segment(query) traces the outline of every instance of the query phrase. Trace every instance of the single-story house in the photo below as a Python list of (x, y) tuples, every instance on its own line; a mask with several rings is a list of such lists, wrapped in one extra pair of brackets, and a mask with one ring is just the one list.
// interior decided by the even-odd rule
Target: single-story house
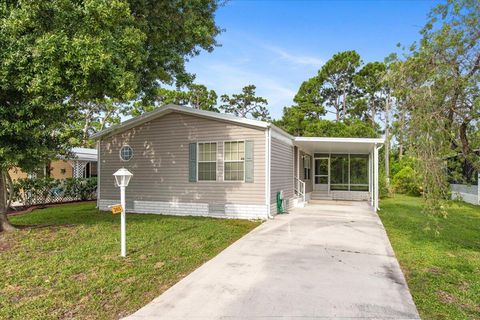
[(237, 117), (231, 115), (206, 111), (170, 104), (97, 133), (92, 137), (98, 140), (98, 207), (106, 211), (110, 205), (119, 203), (119, 190), (115, 185), (113, 173), (121, 167), (126, 168), (134, 174), (126, 190), (126, 212), (261, 219), (267, 219), (277, 212), (277, 193), (281, 192), (288, 208), (305, 205), (310, 199), (361, 200), (370, 201), (374, 209), (378, 209), (378, 151), (385, 139), (375, 138), (294, 137), (270, 123)]
[(76, 147), (71, 149), (71, 155), (68, 157), (59, 157), (43, 165), (33, 172), (29, 173), (23, 171), (19, 168), (10, 168), (9, 174), (13, 181), (31, 177), (50, 177), (56, 179), (63, 179), (75, 177), (76, 178), (88, 178), (97, 176), (97, 149)]

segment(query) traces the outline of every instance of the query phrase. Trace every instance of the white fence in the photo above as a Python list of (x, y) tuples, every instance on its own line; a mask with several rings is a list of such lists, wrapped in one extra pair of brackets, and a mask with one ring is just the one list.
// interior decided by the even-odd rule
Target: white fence
[(478, 185), (471, 185), (455, 184), (451, 184), (452, 194), (452, 199), (459, 199), (472, 204), (476, 205), (480, 205), (480, 189)]

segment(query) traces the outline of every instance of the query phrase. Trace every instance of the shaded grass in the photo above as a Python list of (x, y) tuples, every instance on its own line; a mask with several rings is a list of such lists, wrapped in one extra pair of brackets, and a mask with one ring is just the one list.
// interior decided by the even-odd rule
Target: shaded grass
[(151, 215), (127, 215), (127, 258), (121, 258), (119, 240), (120, 216), (98, 211), (93, 203), (65, 205), (36, 211), (28, 214), (11, 217), (11, 222), (22, 228), (16, 232), (0, 235), (0, 269), (3, 274), (0, 287), (0, 318), (33, 319), (79, 318), (84, 319), (113, 319), (129, 314), (147, 303), (260, 223), (254, 221)]
[(480, 319), (480, 207), (461, 202), (453, 202), (448, 209), (448, 218), (436, 221), (422, 213), (421, 207), (422, 203), (420, 198), (398, 195), (394, 198), (383, 200), (379, 214), (386, 229), (396, 255), (406, 276), (409, 287), (422, 319)]

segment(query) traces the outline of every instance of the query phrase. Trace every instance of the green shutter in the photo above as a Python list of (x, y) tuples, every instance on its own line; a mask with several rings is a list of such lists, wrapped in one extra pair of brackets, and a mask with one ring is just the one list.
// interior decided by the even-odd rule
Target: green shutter
[(254, 142), (250, 140), (246, 140), (248, 141), (245, 141), (245, 182), (249, 183), (253, 183), (254, 181), (254, 154), (253, 156), (254, 150)]
[(189, 182), (196, 182), (197, 180), (197, 144), (195, 143), (190, 143), (189, 146)]

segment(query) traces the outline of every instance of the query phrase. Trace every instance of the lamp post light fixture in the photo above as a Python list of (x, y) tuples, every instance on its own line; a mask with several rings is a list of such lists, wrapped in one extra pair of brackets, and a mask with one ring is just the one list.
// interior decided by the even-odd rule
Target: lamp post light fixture
[(121, 256), (124, 257), (126, 256), (126, 215), (125, 211), (126, 207), (125, 194), (125, 189), (128, 185), (130, 180), (133, 175), (131, 172), (124, 168), (121, 168), (114, 173), (115, 180), (117, 185), (120, 189), (121, 209), (122, 207), (121, 216)]

